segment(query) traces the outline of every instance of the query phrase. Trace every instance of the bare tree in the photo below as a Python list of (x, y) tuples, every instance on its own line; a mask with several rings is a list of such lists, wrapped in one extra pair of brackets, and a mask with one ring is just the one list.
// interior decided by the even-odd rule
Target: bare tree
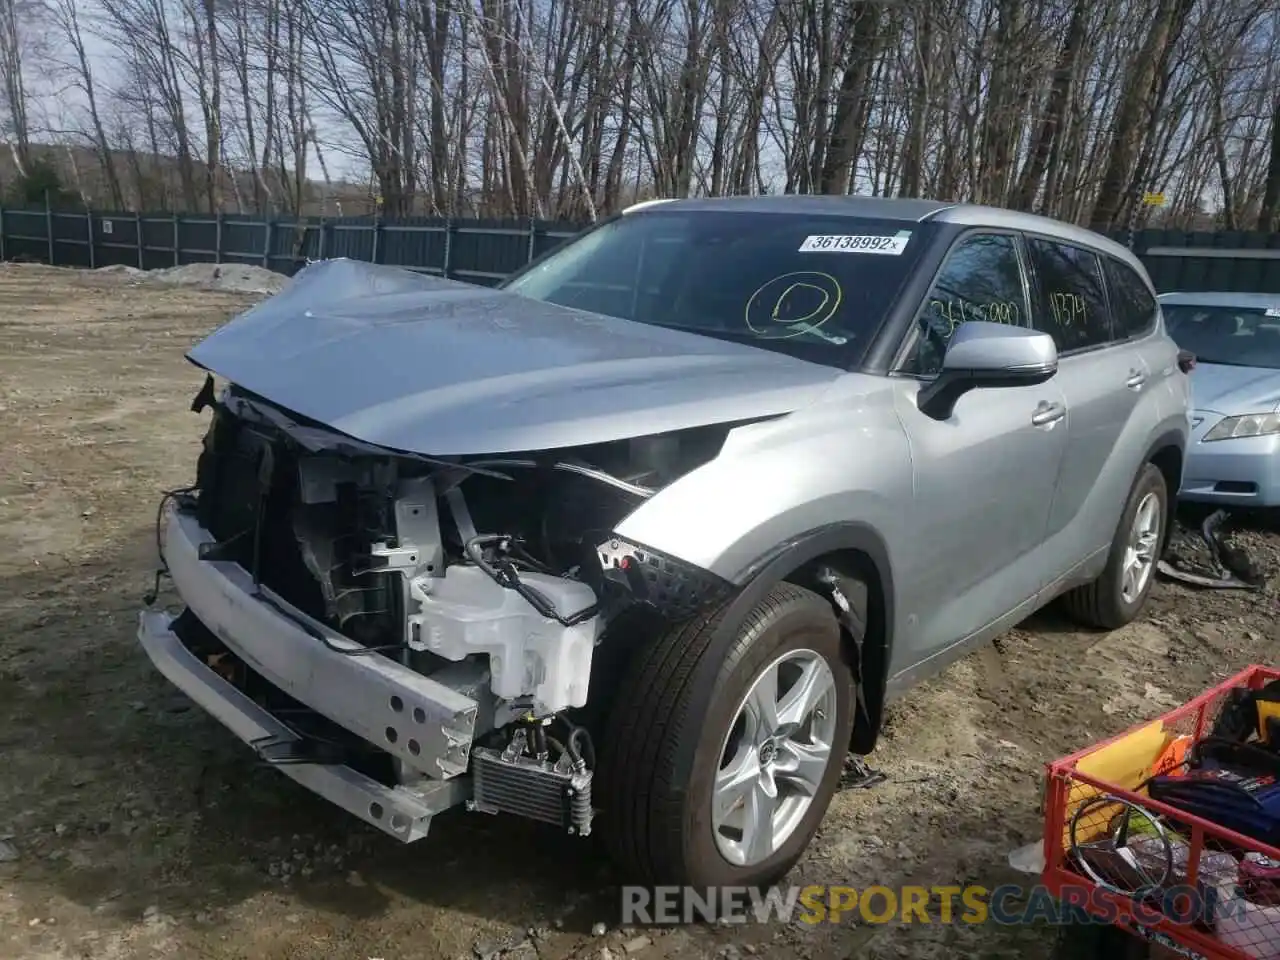
[[(18, 171), (41, 149), (81, 187), (88, 202), (301, 212), (380, 209), (387, 217), (418, 213), (590, 219), (647, 196), (778, 192), (867, 193), (984, 201), (1119, 230), (1154, 213), (1138, 203), (1144, 190), (1163, 191), (1170, 203), (1156, 214), (1167, 225), (1280, 228), (1280, 11), (1267, 0), (688, 0), (0, 0), (0, 119)], [(48, 36), (67, 96), (45, 96), (29, 44), (36, 33)], [(89, 52), (94, 34), (111, 44), (112, 60), (95, 62)], [(28, 3), (37, 3), (53, 30), (33, 31)]]
[(28, 120), (28, 92), (24, 70), (22, 29), (27, 7), (21, 0), (0, 0), (0, 85), (3, 89), (4, 131), (8, 138), (12, 157), (19, 174), (25, 173), (29, 166), (30, 152), (30, 130)]
[(124, 195), (118, 170), (118, 163), (113, 147), (108, 138), (99, 103), (99, 91), (87, 51), (79, 6), (75, 0), (47, 0), (43, 13), (60, 33), (70, 58), (65, 65), (71, 76), (71, 86), (83, 96), (89, 123), (89, 130), (96, 157), (105, 178), (110, 201), (117, 207), (124, 207)]
[(1266, 232), (1280, 230), (1280, 91), (1274, 97), (1271, 122), (1268, 169), (1256, 228)]

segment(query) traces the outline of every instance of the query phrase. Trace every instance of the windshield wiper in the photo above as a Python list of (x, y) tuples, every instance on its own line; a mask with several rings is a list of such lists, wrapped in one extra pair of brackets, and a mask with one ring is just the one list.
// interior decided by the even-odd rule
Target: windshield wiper
[[(661, 323), (649, 321), (638, 321), (653, 326), (710, 336), (748, 345), (761, 346), (777, 340), (785, 340), (791, 338), (767, 338), (726, 330), (688, 325)], [(828, 343), (839, 346), (844, 346), (849, 342), (848, 338), (835, 336), (806, 323), (788, 325), (789, 330), (815, 336)]]

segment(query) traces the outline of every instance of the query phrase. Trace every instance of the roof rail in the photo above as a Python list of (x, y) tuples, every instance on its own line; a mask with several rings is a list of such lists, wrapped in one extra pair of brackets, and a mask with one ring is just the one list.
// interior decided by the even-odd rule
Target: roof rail
[(631, 205), (623, 210), (621, 214), (626, 215), (651, 206), (671, 202), (676, 198), (659, 198), (644, 201)]

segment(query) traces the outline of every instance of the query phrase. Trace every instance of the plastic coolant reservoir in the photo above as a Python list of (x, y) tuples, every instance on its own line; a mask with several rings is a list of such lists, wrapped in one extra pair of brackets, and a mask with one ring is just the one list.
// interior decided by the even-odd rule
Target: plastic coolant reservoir
[[(540, 614), (519, 594), (498, 584), (475, 567), (457, 566), (448, 568), (444, 577), (430, 581), (430, 593), (416, 595), (421, 604), (421, 613), (409, 617), (412, 647), (456, 662), (476, 653), (489, 656), (492, 694), (503, 699), (533, 696), (535, 710), (540, 716), (585, 704), (599, 617), (568, 628)], [(521, 580), (550, 601), (560, 616), (568, 618), (597, 602), (593, 590), (580, 582), (542, 574), (521, 572)]]

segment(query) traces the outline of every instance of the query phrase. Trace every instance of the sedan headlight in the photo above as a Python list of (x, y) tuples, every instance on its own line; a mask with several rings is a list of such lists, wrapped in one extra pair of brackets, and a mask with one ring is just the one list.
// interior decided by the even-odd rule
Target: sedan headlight
[(1212, 427), (1203, 438), (1205, 442), (1230, 439), (1270, 435), (1280, 433), (1280, 414), (1272, 413), (1257, 413), (1224, 418)]

